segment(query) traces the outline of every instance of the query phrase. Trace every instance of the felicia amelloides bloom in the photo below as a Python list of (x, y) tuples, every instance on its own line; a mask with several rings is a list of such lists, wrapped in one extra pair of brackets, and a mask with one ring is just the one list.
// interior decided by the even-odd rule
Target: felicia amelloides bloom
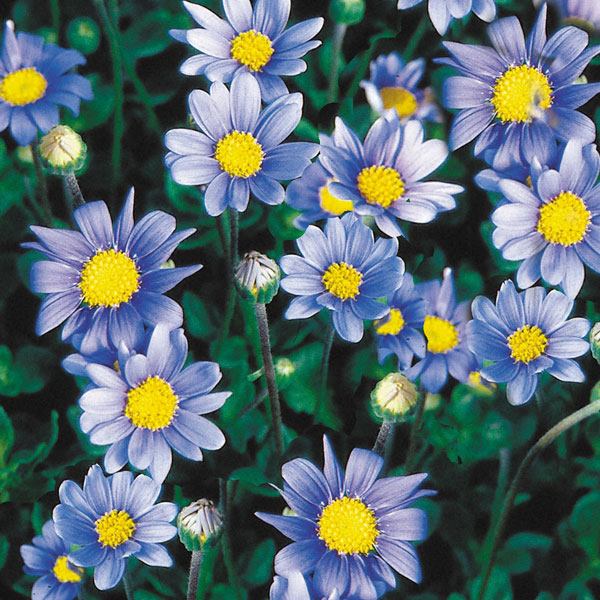
[(547, 293), (544, 288), (534, 287), (518, 293), (510, 280), (503, 283), (498, 293), (495, 306), (488, 298), (480, 296), (474, 300), (472, 309), (474, 318), (468, 325), (468, 343), (471, 350), (483, 359), (495, 362), (481, 369), (481, 375), (491, 382), (507, 382), (507, 400), (514, 405), (520, 405), (530, 400), (537, 388), (540, 372), (545, 371), (562, 381), (582, 382), (585, 378), (583, 371), (572, 358), (580, 356), (589, 350), (589, 343), (584, 339), (590, 328), (590, 322), (584, 318), (567, 319), (574, 302), (555, 289)]
[(493, 161), (494, 168), (503, 169), (522, 156), (525, 147), (530, 146), (530, 154), (537, 155), (536, 149), (552, 143), (554, 137), (566, 142), (571, 138), (579, 140), (583, 145), (595, 140), (595, 126), (590, 119), (576, 110), (600, 91), (600, 83), (585, 84), (575, 82), (592, 58), (600, 52), (600, 45), (586, 50), (588, 35), (580, 29), (568, 27), (562, 29), (546, 40), (546, 5), (544, 5), (530, 34), (526, 41), (519, 20), (513, 16), (497, 20), (488, 26), (488, 32), (493, 48), (449, 42), (442, 43), (453, 56), (436, 61), (454, 67), (461, 75), (445, 79), (443, 96), (445, 107), (461, 109), (453, 123), (449, 139), (451, 150), (460, 147), (479, 136), (474, 151), (477, 156), (489, 148), (496, 149)]
[(293, 540), (292, 544), (279, 552), (275, 558), (275, 573), (288, 578), (298, 570), (304, 575), (312, 574), (316, 598), (328, 597), (335, 590), (341, 597), (362, 598), (376, 598), (397, 585), (393, 570), (417, 583), (421, 581), (421, 571), (417, 555), (409, 541), (425, 539), (427, 532), (427, 519), (424, 510), (408, 507), (418, 498), (435, 494), (435, 491), (418, 489), (428, 475), (423, 473), (402, 477), (392, 477), (376, 480), (385, 462), (377, 453), (368, 450), (354, 449), (347, 462), (345, 475), (334, 454), (328, 439), (324, 436), (324, 467), (322, 471), (305, 459), (295, 459), (283, 465), (282, 474), (285, 484), (281, 494), (295, 514), (291, 516), (257, 513), (258, 517), (274, 526)]
[(9, 126), (11, 134), (18, 144), (23, 146), (31, 143), (35, 138), (38, 131), (46, 132), (59, 123), (59, 112), (58, 105), (66, 106), (75, 116), (79, 113), (80, 99), (91, 100), (93, 95), (89, 81), (80, 75), (66, 72), (75, 66), (85, 64), (86, 60), (82, 54), (75, 50), (65, 50), (53, 44), (45, 44), (42, 37), (21, 32), (15, 35), (13, 22), (9, 20), (5, 25), (0, 64), (0, 132)]
[(324, 21), (321, 17), (301, 22), (284, 31), (289, 17), (291, 5), (290, 0), (257, 0), (253, 9), (249, 0), (223, 0), (223, 7), (227, 20), (223, 20), (206, 8), (197, 4), (184, 1), (184, 6), (193, 18), (201, 27), (187, 31), (183, 30), (171, 30), (170, 34), (179, 41), (186, 42), (201, 53), (188, 59), (181, 66), (181, 72), (188, 75), (204, 75), (211, 81), (230, 82), (235, 75), (246, 72), (257, 80), (265, 103), (289, 92), (280, 76), (294, 76), (306, 70), (306, 64), (301, 58), (309, 51), (319, 46), (322, 42), (312, 39), (320, 30)]

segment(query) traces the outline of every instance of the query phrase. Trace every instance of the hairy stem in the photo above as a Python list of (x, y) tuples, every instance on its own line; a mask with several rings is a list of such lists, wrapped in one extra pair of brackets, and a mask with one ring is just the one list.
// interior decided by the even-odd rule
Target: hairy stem
[(204, 555), (204, 551), (193, 551), (191, 555), (189, 575), (188, 583), (187, 600), (196, 600), (197, 594), (198, 583), (202, 562)]
[(317, 419), (320, 415), (321, 410), (325, 402), (326, 396), (327, 384), (329, 365), (329, 361), (335, 330), (331, 321), (329, 323), (321, 361), (321, 374), (320, 391), (315, 409), (315, 416)]
[(391, 433), (393, 429), (394, 423), (391, 421), (384, 419), (382, 423), (372, 450), (377, 453), (381, 456), (384, 456), (387, 442)]
[(71, 172), (64, 175), (64, 180), (66, 185), (68, 189), (72, 200), (73, 208), (77, 208), (85, 204), (85, 200), (83, 196), (75, 174)]

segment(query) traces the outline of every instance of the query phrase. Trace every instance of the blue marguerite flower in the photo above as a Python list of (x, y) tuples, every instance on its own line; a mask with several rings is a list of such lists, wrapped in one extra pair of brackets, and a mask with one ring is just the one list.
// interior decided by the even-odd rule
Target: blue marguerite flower
[(416, 328), (423, 328), (426, 312), (426, 303), (416, 291), (412, 277), (409, 273), (405, 273), (400, 286), (387, 301), (391, 311), (386, 317), (374, 323), (375, 328), (378, 338), (378, 358), (381, 363), (389, 356), (393, 354), (397, 356), (400, 370), (407, 369), (410, 365), (414, 355), (424, 358), (426, 350), (426, 343), (422, 333)]
[(31, 269), (31, 290), (36, 293), (49, 294), (42, 302), (36, 325), (36, 334), (41, 335), (66, 321), (61, 335), (65, 341), (78, 334), (84, 335), (78, 343), (81, 352), (88, 354), (102, 347), (109, 347), (109, 339), (116, 348), (122, 340), (139, 339), (143, 334), (143, 324), (154, 325), (159, 322), (167, 322), (172, 329), (182, 325), (182, 309), (177, 303), (163, 295), (183, 279), (199, 270), (201, 265), (177, 268), (161, 268), (179, 243), (193, 233), (196, 229), (189, 229), (174, 233), (176, 223), (175, 218), (161, 211), (151, 212), (134, 225), (132, 188), (113, 227), (108, 208), (103, 201), (86, 203), (74, 211), (74, 218), (80, 231), (65, 230), (34, 226), (30, 228), (40, 241), (24, 243), (23, 247), (39, 250), (50, 260), (35, 262)]
[(370, 450), (354, 449), (349, 458), (344, 473), (333, 452), (328, 439), (324, 435), (324, 465), (323, 472), (307, 460), (300, 458), (285, 463), (281, 469), (285, 487), (280, 493), (296, 516), (283, 516), (256, 512), (259, 518), (272, 525), (294, 541), (275, 556), (275, 573), (287, 577), (298, 571), (305, 575), (313, 574), (313, 582), (318, 598), (327, 597), (335, 589), (343, 597), (374, 600), (386, 591), (397, 586), (393, 570), (417, 583), (421, 581), (421, 570), (417, 555), (410, 541), (425, 539), (427, 532), (427, 518), (424, 510), (408, 507), (419, 497), (434, 495), (435, 491), (418, 489), (428, 475), (423, 473), (402, 477), (392, 477), (376, 480), (383, 466), (383, 458)]
[(401, 119), (407, 119), (411, 118), (441, 122), (442, 118), (441, 112), (434, 99), (432, 90), (428, 88), (424, 90), (418, 89), (417, 85), (425, 70), (425, 60), (421, 58), (405, 63), (398, 53), (394, 52), (388, 55), (382, 55), (370, 63), (370, 79), (361, 81), (360, 85), (365, 91), (367, 100), (372, 108), (381, 115), (388, 109), (395, 109)]
[(279, 181), (298, 178), (318, 151), (318, 145), (304, 142), (282, 143), (293, 131), (300, 120), (302, 109), (302, 95), (298, 93), (284, 95), (261, 111), (261, 93), (255, 79), (245, 72), (233, 79), (230, 92), (223, 83), (212, 83), (209, 93), (195, 89), (189, 96), (189, 106), (193, 119), (204, 132), (182, 129), (169, 130), (165, 137), (165, 143), (170, 152), (164, 158), (174, 180), (182, 185), (195, 185), (208, 184), (204, 199), (207, 212), (212, 216), (218, 216), (229, 206), (241, 212), (247, 208), (250, 192), (261, 201), (269, 205), (280, 204), (284, 198), (284, 190)]
[(120, 470), (128, 461), (139, 470), (147, 469), (155, 480), (162, 482), (170, 470), (172, 459), (172, 449), (190, 460), (202, 460), (201, 448), (216, 450), (223, 446), (225, 439), (220, 429), (202, 415), (220, 409), (231, 392), (211, 392), (221, 378), (219, 366), (212, 362), (196, 362), (182, 369), (187, 357), (188, 345), (182, 330), (169, 331), (166, 325), (159, 323), (154, 330), (144, 353), (130, 353), (121, 347), (119, 354), (119, 367), (118, 371), (101, 364), (89, 365), (85, 371), (92, 381), (78, 402), (83, 411), (80, 421), (81, 430), (90, 435), (92, 444), (111, 445), (104, 457), (104, 468), (111, 473)]
[(390, 309), (375, 299), (392, 294), (401, 283), (401, 277), (404, 271), (404, 261), (396, 256), (398, 244), (396, 239), (380, 239), (375, 242), (371, 230), (350, 213), (340, 218), (332, 218), (327, 221), (324, 232), (312, 224), (297, 241), (297, 245), (303, 256), (287, 255), (281, 258), (280, 265), (287, 276), (281, 280), (281, 286), (285, 291), (300, 296), (292, 300), (284, 316), (288, 319), (306, 318), (315, 314), (325, 307), (332, 311), (333, 327), (344, 340), (358, 342), (363, 336), (363, 319), (376, 319), (384, 316)]
[(42, 535), (33, 537), (33, 545), (26, 544), (20, 547), (20, 552), (24, 562), (24, 569), (25, 573), (39, 577), (32, 587), (32, 598), (39, 600), (72, 600), (77, 597), (84, 571), (69, 561), (70, 544), (64, 541), (56, 532), (54, 522), (50, 519), (42, 526)]
[[(440, 35), (444, 35), (453, 19), (459, 19), (464, 17), (472, 11), (481, 19), (488, 22), (492, 21), (496, 15), (496, 6), (494, 0), (428, 0), (428, 10), (430, 18), (434, 26)], [(401, 10), (410, 8), (418, 4), (423, 0), (398, 0), (397, 4), (397, 8)]]
[(173, 562), (169, 554), (160, 543), (172, 539), (177, 533), (177, 528), (170, 523), (177, 516), (178, 509), (175, 504), (167, 502), (154, 504), (160, 493), (162, 487), (146, 475), (139, 475), (134, 479), (132, 473), (123, 471), (106, 478), (98, 465), (92, 465), (85, 478), (83, 488), (70, 480), (64, 481), (59, 488), (60, 504), (52, 511), (57, 533), (68, 543), (82, 547), (68, 554), (69, 561), (80, 567), (94, 567), (94, 582), (97, 588), (103, 590), (115, 587), (124, 575), (127, 557), (133, 556), (148, 565), (170, 567)]
[(205, 75), (210, 81), (229, 82), (239, 73), (249, 73), (259, 84), (264, 102), (269, 102), (289, 92), (280, 76), (292, 76), (306, 71), (306, 64), (301, 58), (309, 51), (319, 46), (322, 42), (311, 39), (322, 29), (323, 18), (314, 18), (297, 24), (284, 31), (290, 12), (290, 0), (257, 0), (253, 9), (249, 0), (223, 0), (223, 7), (227, 20), (223, 20), (206, 8), (191, 2), (182, 2), (192, 17), (201, 27), (187, 31), (183, 30), (171, 30), (170, 34), (179, 41), (186, 42), (201, 53), (188, 59), (181, 66), (181, 72), (187, 75)]
[(568, 23), (586, 28), (592, 32), (596, 32), (600, 31), (600, 4), (595, 0), (553, 0), (560, 10), (562, 19)]
[(0, 132), (9, 126), (11, 134), (18, 144), (24, 146), (34, 141), (38, 130), (45, 133), (60, 122), (58, 105), (67, 106), (75, 116), (79, 113), (80, 99), (91, 100), (93, 95), (89, 81), (80, 75), (67, 72), (76, 65), (83, 65), (86, 61), (82, 54), (75, 50), (65, 50), (53, 44), (46, 44), (42, 37), (21, 32), (15, 35), (13, 21), (6, 21), (3, 43), (0, 55)]
[(461, 75), (445, 79), (443, 96), (445, 107), (460, 109), (452, 125), (449, 141), (452, 150), (460, 147), (479, 136), (474, 151), (477, 156), (489, 148), (497, 150), (492, 163), (495, 168), (503, 169), (526, 154), (535, 155), (555, 138), (567, 142), (570, 138), (577, 139), (583, 144), (591, 143), (595, 138), (595, 126), (590, 119), (576, 110), (600, 91), (600, 83), (587, 84), (575, 82), (592, 58), (600, 52), (600, 45), (585, 50), (588, 40), (588, 33), (573, 27), (563, 28), (546, 41), (546, 4), (541, 9), (534, 27), (526, 41), (519, 20), (513, 16), (498, 20), (489, 25), (488, 32), (493, 48), (449, 42), (442, 43), (453, 58), (441, 58), (436, 61), (454, 67)]
[(391, 237), (402, 236), (403, 232), (395, 219), (424, 224), (433, 220), (439, 212), (453, 209), (456, 203), (453, 195), (464, 190), (458, 185), (433, 181), (420, 181), (441, 165), (449, 155), (445, 142), (436, 139), (424, 141), (423, 125), (418, 120), (411, 120), (402, 125), (395, 111), (388, 111), (385, 116), (380, 118), (373, 124), (362, 143), (353, 131), (348, 128), (340, 118), (336, 118), (336, 124), (331, 143), (322, 144), (319, 160), (335, 180), (327, 186), (335, 198), (353, 201), (355, 213), (362, 215), (373, 215), (378, 228)]
[(518, 269), (516, 279), (519, 286), (523, 288), (533, 285), (540, 277), (553, 286), (560, 285), (569, 298), (575, 298), (581, 289), (584, 279), (584, 264), (600, 273), (600, 226), (596, 223), (600, 212), (600, 186), (595, 185), (600, 171), (600, 157), (594, 144), (583, 147), (573, 139), (566, 146), (562, 154), (558, 170), (548, 169), (538, 174), (532, 170), (532, 187), (510, 179), (500, 179), (499, 188), (504, 197), (499, 207), (491, 214), (491, 220), (497, 227), (493, 234), (493, 242), (502, 252), (503, 257), (509, 260), (524, 260)]
[(478, 369), (480, 363), (468, 348), (466, 341), (466, 324), (470, 317), (470, 301), (465, 301), (457, 304), (456, 300), (452, 270), (445, 268), (442, 281), (437, 280), (416, 284), (416, 291), (426, 302), (426, 313), (423, 328), (427, 342), (427, 350), (424, 358), (405, 372), (412, 381), (420, 377), (421, 384), (429, 393), (437, 393), (447, 381), (448, 373), (457, 380), (467, 383), (470, 373)]
[(291, 182), (286, 191), (285, 202), (293, 208), (304, 212), (294, 220), (294, 225), (298, 228), (304, 230), (309, 225), (317, 220), (339, 216), (354, 209), (351, 201), (338, 199), (332, 195), (327, 185), (335, 180), (317, 160), (306, 168), (301, 177)]
[(503, 283), (498, 293), (495, 306), (488, 298), (480, 296), (474, 300), (472, 309), (474, 318), (468, 325), (468, 341), (470, 349), (483, 359), (495, 362), (481, 370), (481, 375), (492, 382), (507, 382), (507, 400), (514, 405), (520, 405), (530, 400), (537, 388), (540, 372), (545, 371), (562, 381), (581, 382), (586, 378), (579, 365), (571, 358), (584, 354), (589, 348), (588, 342), (583, 339), (591, 325), (585, 317), (566, 320), (573, 307), (573, 301), (557, 290), (552, 290), (547, 294), (544, 288), (537, 286), (518, 293), (512, 281), (508, 280)]

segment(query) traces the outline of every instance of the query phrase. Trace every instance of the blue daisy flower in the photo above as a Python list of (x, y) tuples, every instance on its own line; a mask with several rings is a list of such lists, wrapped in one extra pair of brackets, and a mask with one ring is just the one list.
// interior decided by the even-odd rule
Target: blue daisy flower
[(503, 257), (509, 260), (524, 260), (517, 271), (516, 280), (521, 288), (531, 287), (540, 277), (552, 286), (560, 285), (569, 298), (575, 298), (581, 289), (584, 279), (584, 264), (600, 273), (600, 227), (597, 222), (600, 211), (600, 186), (595, 185), (600, 171), (600, 157), (594, 144), (583, 147), (573, 139), (565, 147), (557, 170), (547, 169), (538, 174), (532, 171), (532, 187), (510, 179), (502, 179), (498, 185), (503, 197), (502, 202), (490, 216), (497, 228), (492, 237), (495, 246), (501, 250)]
[(423, 90), (416, 88), (425, 71), (425, 60), (421, 58), (405, 63), (398, 53), (394, 52), (388, 55), (382, 55), (370, 63), (370, 79), (361, 81), (360, 85), (364, 90), (368, 102), (373, 109), (381, 115), (387, 110), (394, 108), (401, 119), (408, 119), (412, 118), (437, 122), (442, 122), (442, 115), (430, 88)]
[(169, 130), (165, 137), (165, 144), (170, 151), (165, 158), (173, 180), (184, 185), (197, 185), (208, 184), (204, 199), (207, 213), (212, 216), (218, 216), (229, 206), (241, 212), (247, 208), (250, 192), (265, 204), (274, 205), (283, 202), (284, 190), (279, 181), (294, 179), (300, 176), (318, 152), (319, 145), (304, 142), (282, 143), (294, 130), (300, 120), (302, 111), (302, 97), (300, 93), (289, 94), (278, 99), (261, 111), (261, 93), (258, 85), (251, 75), (243, 73), (233, 80), (230, 91), (221, 83), (212, 83), (209, 93), (195, 89), (189, 96), (189, 108), (195, 122), (204, 132), (182, 129)]
[(418, 120), (410, 120), (403, 126), (395, 111), (389, 111), (371, 126), (363, 144), (356, 135), (340, 118), (336, 118), (336, 124), (331, 143), (322, 144), (319, 160), (335, 179), (327, 188), (338, 199), (349, 200), (354, 203), (354, 211), (360, 215), (373, 215), (378, 228), (391, 237), (402, 236), (403, 232), (395, 219), (419, 223), (431, 222), (439, 212), (453, 209), (456, 204), (453, 195), (462, 192), (463, 188), (458, 185), (433, 181), (420, 181), (440, 166), (448, 157), (448, 149), (443, 141), (436, 139), (424, 141), (424, 128)]
[(34, 262), (31, 269), (31, 290), (36, 293), (49, 294), (42, 302), (36, 324), (36, 334), (41, 335), (65, 322), (61, 337), (68, 342), (76, 334), (84, 335), (79, 342), (80, 350), (87, 354), (94, 352), (100, 347), (109, 347), (109, 339), (116, 348), (122, 340), (138, 339), (143, 333), (143, 324), (155, 325), (159, 322), (167, 322), (171, 328), (181, 327), (183, 319), (181, 306), (162, 294), (200, 269), (201, 265), (177, 268), (161, 269), (177, 245), (196, 230), (188, 229), (175, 233), (175, 218), (161, 211), (152, 211), (134, 226), (133, 213), (134, 196), (132, 188), (113, 227), (107, 205), (101, 201), (86, 203), (74, 211), (74, 218), (80, 231), (65, 230), (34, 226), (30, 228), (40, 241), (24, 243), (23, 247), (40, 251), (51, 260)]
[(280, 267), (288, 275), (281, 280), (281, 286), (285, 291), (300, 296), (292, 300), (284, 316), (288, 319), (308, 318), (325, 307), (332, 311), (333, 326), (339, 335), (347, 341), (356, 342), (362, 338), (364, 329), (363, 319), (381, 319), (390, 309), (375, 299), (390, 295), (400, 286), (405, 263), (397, 255), (398, 244), (396, 239), (380, 239), (375, 242), (371, 230), (350, 213), (340, 218), (332, 218), (327, 221), (324, 232), (312, 224), (296, 242), (303, 256), (287, 255), (281, 258)]
[(579, 365), (571, 358), (580, 356), (589, 350), (589, 344), (583, 338), (590, 329), (590, 322), (584, 318), (567, 319), (573, 307), (573, 301), (555, 289), (547, 294), (544, 288), (537, 286), (518, 293), (512, 281), (508, 280), (503, 283), (498, 293), (495, 306), (488, 298), (480, 296), (474, 300), (472, 309), (474, 318), (468, 325), (468, 343), (471, 350), (483, 359), (495, 362), (481, 370), (481, 375), (492, 382), (507, 382), (507, 400), (514, 405), (520, 405), (530, 400), (537, 388), (540, 372), (545, 371), (561, 381), (584, 382), (585, 376)]
[(66, 72), (77, 65), (83, 65), (86, 61), (82, 54), (75, 50), (65, 50), (53, 44), (46, 44), (42, 37), (21, 32), (15, 35), (13, 22), (8, 20), (5, 26), (2, 48), (0, 52), (0, 132), (9, 127), (11, 135), (19, 145), (24, 146), (34, 141), (38, 130), (45, 133), (60, 123), (58, 105), (67, 106), (75, 116), (79, 113), (80, 99), (90, 100), (94, 97), (89, 81), (80, 75)]
[(318, 597), (327, 596), (335, 589), (343, 596), (365, 600), (375, 600), (386, 591), (396, 587), (396, 580), (393, 570), (417, 583), (421, 581), (421, 570), (417, 555), (410, 542), (424, 539), (427, 534), (427, 516), (423, 510), (409, 507), (418, 498), (435, 494), (432, 490), (417, 489), (428, 475), (424, 473), (401, 477), (389, 477), (376, 481), (383, 466), (383, 458), (370, 450), (354, 449), (347, 462), (345, 475), (334, 454), (328, 439), (324, 435), (324, 470), (320, 470), (309, 461), (299, 458), (285, 463), (281, 469), (285, 488), (280, 493), (296, 516), (283, 516), (256, 512), (259, 518), (272, 525), (294, 541), (275, 556), (275, 573), (287, 577), (297, 571), (305, 575), (313, 573), (313, 583)]
[(116, 472), (128, 462), (139, 470), (148, 469), (152, 477), (160, 483), (165, 479), (171, 467), (172, 449), (188, 459), (198, 461), (203, 457), (200, 448), (215, 450), (223, 446), (226, 440), (220, 429), (202, 415), (213, 412), (221, 407), (231, 392), (210, 393), (222, 377), (218, 364), (211, 362), (195, 362), (182, 370), (188, 354), (188, 344), (182, 330), (169, 331), (166, 325), (158, 324), (152, 333), (145, 353), (132, 353), (121, 347), (118, 370), (99, 364), (88, 365), (86, 372), (92, 383), (81, 396), (79, 404), (83, 411), (80, 421), (82, 432), (89, 434), (91, 443), (110, 446), (104, 458), (104, 467), (108, 473)]
[(223, 20), (206, 8), (197, 4), (184, 1), (184, 6), (201, 28), (189, 30), (171, 30), (170, 34), (177, 40), (192, 45), (200, 54), (187, 59), (181, 66), (180, 71), (187, 75), (205, 75), (210, 81), (227, 83), (240, 73), (248, 73), (258, 82), (264, 101), (268, 103), (289, 92), (280, 76), (292, 76), (306, 71), (306, 64), (301, 58), (309, 51), (319, 46), (322, 42), (311, 39), (321, 30), (324, 20), (320, 17), (301, 22), (284, 31), (290, 14), (290, 0), (257, 0), (253, 9), (249, 0), (223, 0), (223, 7), (227, 20)]
[(458, 381), (466, 383), (471, 372), (478, 370), (479, 362), (467, 346), (466, 337), (466, 325), (470, 317), (470, 300), (457, 304), (456, 300), (452, 270), (445, 268), (442, 281), (436, 280), (417, 284), (415, 290), (424, 299), (427, 305), (423, 329), (427, 343), (427, 350), (425, 357), (405, 372), (411, 381), (420, 376), (421, 385), (430, 393), (436, 393), (446, 384), (448, 373)]
[(585, 28), (592, 32), (597, 33), (600, 29), (600, 4), (595, 0), (555, 0), (555, 4), (559, 7), (562, 19), (567, 23)]
[[(432, 23), (440, 35), (444, 35), (453, 19), (460, 19), (466, 16), (472, 11), (481, 19), (488, 22), (492, 21), (496, 15), (496, 6), (494, 0), (428, 0), (428, 11)], [(423, 0), (397, 0), (397, 8), (401, 10), (410, 8), (419, 4)]]
[(565, 142), (572, 138), (586, 144), (594, 141), (596, 133), (594, 123), (587, 117), (576, 110), (600, 91), (600, 83), (587, 84), (575, 82), (592, 58), (600, 52), (600, 45), (587, 49), (588, 33), (573, 27), (563, 28), (546, 41), (546, 4), (541, 9), (535, 25), (526, 42), (519, 20), (513, 16), (497, 20), (487, 28), (493, 48), (449, 42), (442, 43), (453, 58), (440, 58), (436, 62), (453, 66), (461, 75), (450, 77), (444, 82), (443, 100), (446, 107), (460, 109), (452, 125), (449, 140), (451, 149), (459, 148), (478, 136), (474, 151), (477, 156), (489, 148), (496, 150), (492, 167), (502, 170), (526, 154), (535, 155), (546, 145), (552, 144), (555, 137)]
[(172, 558), (160, 543), (173, 539), (178, 529), (170, 522), (176, 517), (178, 509), (175, 504), (168, 502), (154, 504), (160, 493), (162, 487), (146, 475), (138, 475), (134, 480), (132, 472), (120, 472), (106, 478), (98, 465), (92, 465), (85, 478), (83, 488), (70, 480), (63, 481), (59, 489), (60, 504), (52, 511), (57, 533), (68, 543), (82, 547), (68, 554), (69, 561), (80, 567), (94, 567), (94, 583), (99, 590), (113, 589), (119, 582), (125, 571), (127, 557), (134, 556), (147, 565), (169, 567), (173, 564)]
[(24, 564), (25, 573), (40, 577), (32, 587), (32, 598), (39, 600), (72, 600), (77, 597), (83, 574), (83, 570), (71, 563), (68, 557), (70, 550), (70, 545), (57, 535), (54, 522), (50, 519), (42, 526), (42, 535), (33, 537), (33, 545), (21, 545), (20, 551)]
[(318, 161), (308, 166), (300, 177), (290, 183), (286, 191), (285, 202), (293, 208), (304, 212), (294, 220), (294, 225), (299, 229), (305, 230), (309, 224), (319, 220), (339, 216), (354, 209), (351, 201), (338, 199), (329, 192), (328, 184), (335, 180)]
[(407, 369), (410, 365), (414, 355), (424, 358), (426, 350), (426, 343), (422, 333), (416, 328), (422, 328), (426, 315), (426, 303), (416, 291), (413, 280), (412, 275), (405, 273), (400, 286), (393, 294), (388, 301), (390, 312), (386, 317), (374, 323), (379, 346), (378, 351), (378, 360), (382, 364), (388, 356), (395, 354), (398, 358), (399, 370)]

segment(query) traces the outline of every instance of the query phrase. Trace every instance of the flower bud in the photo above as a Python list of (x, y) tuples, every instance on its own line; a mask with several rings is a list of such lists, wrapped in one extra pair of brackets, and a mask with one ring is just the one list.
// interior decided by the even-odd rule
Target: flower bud
[(354, 25), (360, 23), (364, 17), (365, 9), (365, 0), (331, 0), (329, 11), (330, 16), (337, 24)]
[(600, 363), (600, 322), (596, 322), (593, 326), (590, 331), (589, 335), (590, 347), (592, 355), (596, 361)]
[(397, 372), (386, 375), (377, 385), (371, 394), (371, 404), (374, 412), (377, 417), (390, 421), (400, 421), (411, 408), (417, 403), (418, 393), (416, 386), (402, 373)]
[(276, 262), (265, 255), (255, 251), (247, 252), (238, 265), (235, 272), (235, 280), (238, 288), (243, 297), (255, 303), (268, 304), (278, 292), (280, 277), (280, 271)]
[(222, 529), (222, 516), (220, 512), (214, 505), (212, 501), (205, 499), (201, 499), (180, 510), (177, 520), (178, 533), (181, 541), (188, 551), (192, 552), (201, 550), (206, 543)]
[(87, 148), (81, 137), (73, 130), (69, 127), (64, 125), (59, 125), (52, 128), (47, 134), (42, 137), (39, 147), (41, 155), (46, 162), (54, 171), (59, 173), (76, 171), (82, 167), (86, 156)]

